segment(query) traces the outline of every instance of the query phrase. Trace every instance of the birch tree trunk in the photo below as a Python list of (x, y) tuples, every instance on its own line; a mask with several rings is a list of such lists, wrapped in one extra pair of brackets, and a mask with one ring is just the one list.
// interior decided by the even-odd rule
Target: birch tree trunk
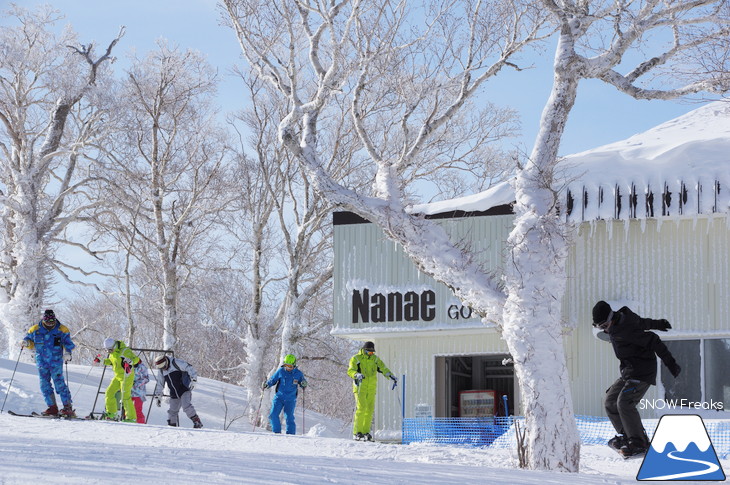
[[(574, 52), (570, 35), (561, 35), (558, 41), (554, 82), (550, 97), (543, 111), (539, 131), (529, 161), (517, 173), (515, 184), (515, 223), (508, 239), (510, 254), (505, 273), (505, 288), (508, 296), (505, 304), (502, 334), (514, 359), (516, 375), (524, 405), (529, 468), (558, 470), (578, 472), (580, 457), (580, 442), (575, 423), (569, 378), (564, 347), (561, 306), (565, 288), (565, 263), (567, 255), (566, 230), (560, 220), (558, 194), (553, 190), (555, 162), (568, 115), (576, 99), (578, 74), (570, 68), (575, 64), (565, 60)], [(552, 360), (553, 366), (543, 365)]]

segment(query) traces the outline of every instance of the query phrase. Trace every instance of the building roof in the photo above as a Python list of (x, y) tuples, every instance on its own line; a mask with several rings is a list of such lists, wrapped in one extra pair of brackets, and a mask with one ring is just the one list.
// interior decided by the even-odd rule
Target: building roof
[[(623, 219), (705, 214), (730, 212), (730, 101), (717, 101), (703, 106), (691, 112), (624, 140), (565, 157), (560, 163), (556, 181), (565, 199), (566, 217), (573, 221), (587, 221), (599, 219)], [(479, 213), (514, 201), (514, 194), (509, 182), (504, 182), (480, 193), (450, 200), (413, 206), (412, 212), (431, 215), (460, 211)]]

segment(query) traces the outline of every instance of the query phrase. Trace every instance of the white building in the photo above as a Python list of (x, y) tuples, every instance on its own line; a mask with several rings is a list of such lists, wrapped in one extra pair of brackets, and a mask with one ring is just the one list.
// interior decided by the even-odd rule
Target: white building
[[(576, 237), (568, 259), (568, 282), (562, 313), (573, 330), (564, 336), (576, 414), (603, 416), (602, 395), (618, 374), (618, 364), (610, 345), (593, 337), (590, 308), (601, 298), (616, 308), (626, 304), (641, 316), (669, 319), (674, 329), (660, 334), (684, 370), (676, 381), (661, 369), (661, 381), (646, 394), (647, 403), (665, 404), (664, 398), (682, 398), (706, 408), (703, 415), (727, 417), (718, 407), (730, 409), (730, 302), (730, 103), (716, 102), (623, 141), (568, 157), (563, 163), (565, 179), (561, 192), (567, 211), (565, 217), (576, 225)], [(494, 326), (484, 324), (456, 299), (448, 288), (418, 271), (396, 243), (390, 242), (376, 226), (350, 213), (334, 214), (335, 271), (334, 335), (361, 341), (373, 340), (378, 354), (396, 375), (406, 375), (404, 395), (381, 379), (376, 407), (375, 430), (399, 430), (402, 415), (430, 414), (436, 417), (459, 417), (462, 391), (495, 390), (495, 413), (504, 414), (501, 396), (507, 395), (510, 414), (521, 414), (519, 393), (505, 344)], [(503, 262), (503, 244), (512, 226), (510, 202), (514, 199), (509, 185), (504, 184), (474, 196), (416, 207), (413, 211), (440, 220), (455, 240), (479, 252), (485, 266), (499, 272)], [(655, 417), (667, 410), (643, 409), (643, 417)], [(696, 413), (697, 409), (685, 405), (683, 410)]]

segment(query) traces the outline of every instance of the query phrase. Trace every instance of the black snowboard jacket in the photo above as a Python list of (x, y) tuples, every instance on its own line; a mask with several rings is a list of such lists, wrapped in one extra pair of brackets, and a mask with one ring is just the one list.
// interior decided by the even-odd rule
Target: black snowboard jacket
[(661, 320), (642, 318), (625, 306), (616, 312), (613, 324), (605, 330), (608, 335), (616, 356), (620, 362), (621, 377), (626, 380), (633, 379), (656, 385), (657, 366), (655, 355), (659, 357), (667, 367), (672, 367), (676, 362), (667, 347), (655, 333), (649, 331), (663, 328)]

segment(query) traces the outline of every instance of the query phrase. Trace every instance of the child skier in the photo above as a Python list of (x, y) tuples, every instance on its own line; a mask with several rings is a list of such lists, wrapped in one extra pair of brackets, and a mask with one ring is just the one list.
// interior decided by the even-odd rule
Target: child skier
[(41, 390), (48, 408), (42, 412), (43, 415), (54, 416), (59, 415), (52, 379), (55, 386), (55, 390), (59, 395), (63, 404), (63, 408), (60, 412), (63, 417), (74, 417), (75, 413), (72, 406), (72, 398), (63, 374), (63, 364), (71, 361), (72, 356), (71, 352), (75, 346), (71, 339), (70, 332), (68, 328), (60, 323), (56, 318), (53, 310), (47, 309), (44, 313), (41, 321), (29, 329), (21, 345), (35, 351), (35, 356), (39, 377)]
[(144, 363), (141, 361), (135, 366), (135, 376), (131, 394), (136, 412), (136, 422), (144, 425), (146, 422), (143, 410), (143, 404), (146, 400), (146, 385), (149, 381), (149, 375), (148, 370)]
[[(108, 358), (104, 359), (104, 364), (112, 366), (114, 376), (105, 392), (105, 408), (104, 419), (116, 420), (118, 409), (118, 404), (116, 393), (120, 391), (125, 422), (137, 422), (135, 406), (131, 399), (131, 395), (135, 377), (134, 367), (141, 359), (123, 342), (108, 337), (103, 343), (109, 354)], [(99, 361), (98, 356), (95, 362)]]
[(163, 390), (166, 383), (170, 392), (170, 399), (168, 413), (168, 425), (178, 427), (179, 423), (179, 411), (181, 407), (185, 413), (191, 420), (195, 428), (202, 428), (203, 425), (192, 404), (192, 392), (197, 380), (197, 372), (192, 365), (181, 359), (164, 355), (155, 360), (155, 367), (161, 371), (154, 392), (159, 407)]
[(263, 383), (263, 389), (270, 387), (276, 386), (269, 417), (271, 428), (274, 433), (281, 433), (281, 425), (280, 416), (283, 408), (286, 419), (286, 434), (296, 434), (295, 412), (298, 390), (298, 386), (306, 388), (307, 382), (302, 372), (296, 367), (296, 356), (289, 354), (284, 357), (283, 363), (279, 369), (274, 373), (272, 377)]

